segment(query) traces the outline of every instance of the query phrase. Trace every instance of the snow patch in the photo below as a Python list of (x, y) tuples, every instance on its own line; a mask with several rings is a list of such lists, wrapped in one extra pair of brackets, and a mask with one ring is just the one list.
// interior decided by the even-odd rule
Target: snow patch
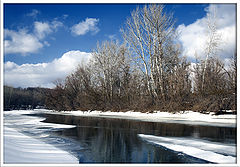
[[(4, 150), (3, 148), (4, 156), (4, 163), (8, 164), (31, 163), (38, 164), (36, 163), (57, 164), (67, 164), (78, 163), (78, 159), (69, 153), (44, 142), (41, 140), (32, 137), (39, 135), (38, 137), (41, 138), (48, 137), (50, 134), (40, 134), (47, 130), (44, 129), (50, 129), (52, 130), (62, 128), (70, 128), (77, 127), (74, 125), (70, 125), (50, 123), (41, 122), (45, 120), (44, 118), (28, 115), (23, 114), (35, 114), (40, 112), (29, 110), (14, 110), (12, 111), (4, 111), (4, 134), (3, 132), (4, 138)], [(28, 136), (21, 133), (23, 131), (28, 131), (31, 130), (32, 135)]]
[[(9, 125), (13, 124), (18, 125), (37, 125), (38, 127), (55, 128), (73, 128), (77, 126), (73, 125), (60, 124), (54, 123), (49, 123), (41, 122), (45, 120), (45, 118), (38, 117), (32, 116), (28, 116), (25, 118), (23, 117), (18, 120), (9, 120), (4, 122), (4, 125)], [(4, 112), (4, 116), (14, 116), (28, 114), (35, 114), (40, 113), (39, 111), (44, 111), (46, 110), (41, 110), (37, 111), (35, 110), (14, 110), (10, 111), (6, 111)]]
[(69, 153), (65, 151), (59, 149), (51, 145), (45, 143), (39, 140), (32, 138), (21, 133), (20, 133), (12, 128), (7, 128), (9, 127), (4, 126), (4, 150), (3, 148), (4, 156), (4, 163), (10, 164), (27, 163), (44, 163), (63, 164), (78, 163), (78, 159)]
[(231, 164), (236, 163), (236, 145), (230, 145), (219, 143), (207, 141), (205, 140), (193, 139), (174, 137), (162, 137), (150, 135), (138, 134), (138, 135), (141, 139), (154, 144), (160, 145), (174, 151), (181, 152), (194, 157), (205, 160), (215, 163)]
[(156, 122), (177, 123), (187, 124), (198, 125), (216, 126), (229, 127), (236, 127), (236, 115), (214, 115), (213, 113), (207, 114), (203, 114), (198, 112), (188, 111), (180, 112), (175, 114), (166, 112), (155, 111), (152, 113), (145, 113), (129, 111), (127, 112), (113, 112), (109, 111), (105, 112), (99, 111), (64, 111), (58, 112), (51, 110), (40, 110), (40, 112), (42, 112), (50, 114), (71, 115), (77, 116), (94, 117), (99, 117), (114, 118), (123, 119), (138, 120), (150, 122)]

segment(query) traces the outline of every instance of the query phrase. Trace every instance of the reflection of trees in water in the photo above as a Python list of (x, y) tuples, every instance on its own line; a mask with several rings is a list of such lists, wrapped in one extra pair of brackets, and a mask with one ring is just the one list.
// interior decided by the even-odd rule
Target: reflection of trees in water
[(162, 136), (183, 137), (205, 138), (207, 138), (214, 141), (222, 141), (220, 142), (231, 140), (233, 141), (230, 141), (236, 143), (236, 128), (221, 127), (207, 126), (191, 125), (167, 123), (161, 123), (141, 122), (136, 123), (140, 125), (136, 126), (137, 127), (141, 127), (140, 129), (140, 133), (153, 134), (153, 135)]
[(92, 153), (99, 157), (96, 159), (102, 160), (102, 162), (131, 162), (131, 152), (132, 152), (131, 148), (133, 147), (137, 147), (142, 146), (137, 143), (134, 143), (134, 141), (139, 141), (136, 139), (136, 135), (132, 135), (129, 133), (123, 133), (116, 129), (98, 129), (96, 136), (90, 140), (91, 144), (90, 145)]
[[(47, 119), (46, 122), (52, 122), (70, 124), (78, 125), (79, 126), (94, 127), (98, 128), (103, 127), (114, 130), (115, 131), (120, 130), (124, 130), (134, 132), (135, 134), (139, 133), (156, 135), (161, 136), (185, 137), (206, 138), (210, 139), (214, 141), (221, 141), (221, 142), (225, 141), (232, 140), (232, 142), (236, 143), (236, 128), (206, 126), (189, 125), (181, 124), (165, 123), (147, 122), (131, 120), (117, 119), (106, 118), (86, 117), (82, 117), (63, 115), (47, 115)], [(80, 134), (88, 133), (92, 132), (84, 132), (84, 129)], [(133, 135), (128, 137), (133, 137)]]
[(194, 162), (203, 163), (204, 161), (196, 159), (191, 159), (187, 156), (181, 156), (161, 147), (150, 145), (152, 144), (147, 144), (143, 142), (137, 138), (137, 132), (128, 132), (121, 129), (115, 128), (99, 128), (83, 127), (73, 128), (69, 134), (67, 128), (64, 135), (77, 135), (77, 140), (82, 144), (86, 146), (89, 151), (85, 152), (86, 156), (91, 158), (92, 161), (98, 163), (122, 163), (131, 162), (135, 163), (139, 162), (150, 163), (177, 163)]
[[(79, 141), (82, 146), (88, 150), (83, 151), (85, 155), (90, 158), (92, 162), (118, 163), (125, 162), (134, 162), (138, 163), (140, 162), (149, 163), (147, 162), (155, 163), (159, 162), (164, 163), (184, 163), (188, 162), (203, 163), (204, 161), (192, 158), (189, 158), (189, 156), (183, 155), (181, 156), (160, 146), (155, 146), (142, 141), (138, 138), (137, 134), (141, 133), (148, 134), (158, 135), (163, 136), (191, 136), (194, 131), (195, 127), (178, 124), (171, 124), (144, 122), (134, 121), (119, 119), (105, 119), (101, 118), (81, 117), (70, 116), (56, 115), (48, 115), (46, 121), (46, 122), (50, 122), (70, 124), (75, 124), (78, 126), (75, 128), (62, 130), (59, 134), (71, 137)], [(80, 157), (80, 162), (90, 161), (88, 158), (88, 160)], [(200, 133), (205, 130), (200, 127), (196, 130)]]
[(81, 122), (81, 127), (76, 128), (76, 134), (78, 138), (79, 141), (87, 143), (91, 151), (92, 157), (96, 162), (131, 162), (131, 153), (134, 151), (131, 149), (141, 149), (141, 144), (139, 140), (138, 141), (136, 132), (132, 131), (127, 131), (122, 128), (121, 129), (121, 125), (111, 121), (110, 122), (104, 121), (99, 122), (97, 121), (91, 121), (87, 119), (83, 119)]

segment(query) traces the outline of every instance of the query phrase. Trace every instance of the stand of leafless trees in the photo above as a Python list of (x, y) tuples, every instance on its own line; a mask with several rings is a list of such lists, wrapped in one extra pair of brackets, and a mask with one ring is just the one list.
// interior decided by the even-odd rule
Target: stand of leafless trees
[[(212, 111), (219, 112), (225, 110), (236, 110), (236, 76), (237, 78), (236, 53), (231, 64), (227, 69), (221, 60), (216, 58), (219, 37), (217, 36), (215, 23), (210, 20), (207, 24), (209, 29), (209, 40), (206, 44), (206, 58), (196, 63), (193, 70), (188, 62), (181, 55), (181, 48), (176, 39), (177, 37), (173, 15), (164, 12), (164, 6), (153, 4), (140, 9), (138, 8), (131, 13), (131, 17), (127, 19), (125, 26), (122, 31), (125, 42), (123, 45), (113, 41), (110, 42), (106, 41), (101, 44), (97, 44), (97, 48), (93, 51), (91, 61), (87, 64), (80, 66), (62, 82), (56, 82), (56, 87), (49, 92), (47, 97), (46, 104), (49, 108), (57, 110), (105, 110), (120, 111), (133, 110), (148, 111), (157, 110), (173, 112), (182, 110), (207, 111)], [(192, 73), (194, 77), (191, 77)]]

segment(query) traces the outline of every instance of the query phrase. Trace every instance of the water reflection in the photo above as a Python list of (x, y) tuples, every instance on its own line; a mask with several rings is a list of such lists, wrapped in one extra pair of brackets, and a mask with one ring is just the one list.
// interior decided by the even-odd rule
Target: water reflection
[(80, 117), (65, 115), (45, 115), (46, 119), (45, 122), (71, 124), (77, 125), (77, 128), (65, 129), (61, 131), (53, 132), (60, 137), (68, 137), (78, 142), (78, 144), (84, 149), (70, 151), (77, 155), (80, 163), (154, 163), (209, 163), (206, 161), (202, 160), (183, 154), (179, 154), (173, 151), (171, 151), (163, 147), (150, 144), (144, 142), (137, 137), (139, 133), (156, 135), (159, 136), (174, 136), (183, 137), (206, 138), (209, 140), (232, 143), (236, 143), (236, 128), (211, 127), (209, 126), (192, 126), (180, 124), (155, 123), (118, 119), (87, 117)]
[(76, 125), (79, 127), (88, 127), (103, 128), (113, 130), (120, 129), (128, 131), (133, 131), (137, 133), (148, 134), (160, 136), (181, 137), (187, 137), (202, 138), (207, 139), (212, 141), (228, 143), (236, 143), (236, 128), (226, 127), (203, 126), (193, 125), (180, 124), (170, 123), (165, 123), (147, 122), (130, 120), (118, 119), (103, 118), (93, 117), (81, 117), (65, 115), (54, 115), (48, 114), (44, 116), (48, 119), (45, 120), (46, 122), (57, 123), (71, 124)]
[(62, 131), (55, 132), (58, 136), (63, 137), (67, 136), (79, 142), (78, 144), (85, 149), (77, 150), (79, 161), (81, 163), (205, 163), (207, 162), (185, 155), (179, 155), (172, 151), (166, 149), (162, 147), (152, 145), (144, 142), (139, 139), (136, 131), (129, 131), (122, 129), (115, 128), (93, 127), (80, 126), (80, 127), (70, 129), (66, 129)]

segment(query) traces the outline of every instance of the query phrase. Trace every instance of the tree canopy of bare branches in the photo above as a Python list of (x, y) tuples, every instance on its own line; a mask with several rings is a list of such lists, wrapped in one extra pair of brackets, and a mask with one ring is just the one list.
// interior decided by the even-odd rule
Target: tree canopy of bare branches
[(207, 24), (207, 30), (205, 48), (205, 53), (206, 57), (196, 64), (193, 70), (188, 61), (183, 57), (181, 46), (176, 39), (178, 35), (175, 28), (175, 20), (173, 14), (164, 12), (164, 6), (160, 4), (145, 5), (143, 8), (136, 8), (126, 22), (122, 32), (125, 43), (123, 44), (113, 41), (106, 41), (97, 44), (96, 48), (92, 53), (91, 63), (80, 66), (62, 82), (57, 82), (55, 89), (51, 90), (47, 99), (48, 108), (59, 110), (92, 110), (96, 109), (101, 110), (133, 110), (148, 111), (157, 110), (173, 112), (187, 110), (202, 111), (200, 112), (213, 111), (217, 112), (229, 109), (236, 110), (237, 65), (236, 60), (236, 53), (231, 64), (227, 69), (221, 60), (216, 57), (219, 49), (221, 39), (218, 33), (214, 15), (208, 17)]

